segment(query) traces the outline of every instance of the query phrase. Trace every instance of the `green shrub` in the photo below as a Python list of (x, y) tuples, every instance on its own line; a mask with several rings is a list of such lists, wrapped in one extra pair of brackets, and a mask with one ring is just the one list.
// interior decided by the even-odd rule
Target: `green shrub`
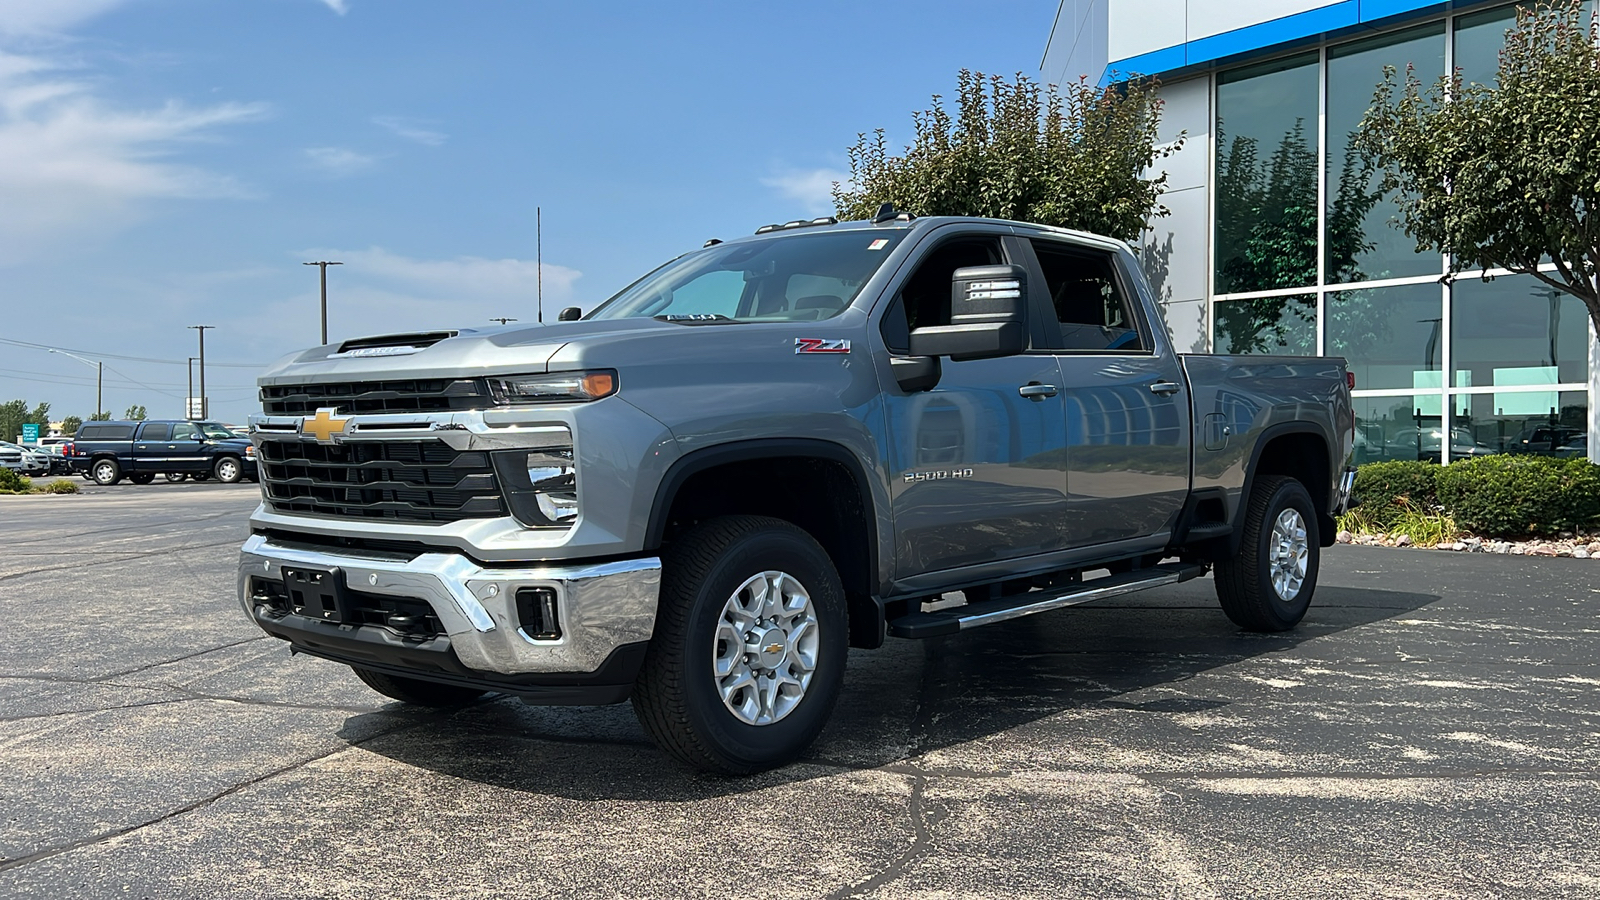
[(68, 479), (61, 478), (53, 480), (43, 488), (43, 492), (54, 494), (74, 494), (79, 492), (79, 487), (77, 483)]
[(1497, 455), (1450, 464), (1437, 472), (1437, 496), (1461, 527), (1481, 536), (1516, 538), (1554, 535), (1562, 531), (1584, 531), (1600, 526), (1600, 467), (1585, 460), (1516, 455)]
[(26, 493), (30, 491), (32, 486), (30, 480), (18, 474), (15, 470), (0, 467), (0, 493)]
[(1373, 530), (1387, 531), (1404, 517), (1435, 512), (1439, 502), (1435, 480), (1441, 467), (1434, 463), (1414, 461), (1396, 461), (1367, 464), (1358, 468), (1354, 488), (1354, 495), (1361, 520)]

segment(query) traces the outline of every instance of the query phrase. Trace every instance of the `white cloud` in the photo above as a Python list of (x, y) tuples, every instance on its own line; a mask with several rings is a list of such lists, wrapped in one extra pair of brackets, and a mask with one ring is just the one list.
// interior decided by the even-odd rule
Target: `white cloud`
[(347, 0), (322, 0), (322, 2), (338, 15), (343, 16), (348, 12), (348, 4)]
[(195, 107), (175, 102), (148, 109), (117, 108), (96, 96), (90, 83), (64, 76), (65, 65), (46, 57), (14, 54), (0, 49), (0, 210), (0, 263), (24, 257), (65, 233), (81, 240), (85, 229), (104, 231), (125, 226), (142, 216), (142, 201), (169, 198), (191, 199), (248, 196), (250, 192), (233, 178), (170, 160), (181, 145), (210, 137), (221, 127), (259, 119), (267, 112), (263, 105), (232, 103)]
[(774, 175), (760, 179), (763, 185), (775, 189), (785, 198), (799, 203), (806, 214), (819, 215), (831, 213), (834, 209), (832, 194), (833, 182), (848, 182), (848, 173), (824, 167), (806, 170), (785, 169)]
[(378, 116), (372, 118), (372, 122), (407, 140), (429, 146), (439, 146), (448, 139), (448, 135), (426, 127), (427, 123), (418, 120), (393, 116)]
[(126, 0), (0, 0), (0, 34), (33, 36), (58, 34), (124, 3)]
[(376, 161), (375, 157), (359, 153), (345, 148), (332, 147), (305, 148), (304, 153), (310, 164), (328, 174), (340, 177), (355, 174), (371, 167)]

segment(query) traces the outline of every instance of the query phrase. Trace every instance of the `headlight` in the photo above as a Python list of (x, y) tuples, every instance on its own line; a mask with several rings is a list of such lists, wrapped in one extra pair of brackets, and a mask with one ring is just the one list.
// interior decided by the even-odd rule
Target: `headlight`
[(247, 457), (254, 457), (256, 454), (256, 449), (253, 444), (246, 447), (243, 454)]
[(615, 393), (619, 384), (615, 370), (590, 370), (585, 371), (561, 372), (520, 376), (492, 376), (487, 379), (490, 392), (496, 403), (505, 404), (563, 402), (585, 402), (603, 398)]

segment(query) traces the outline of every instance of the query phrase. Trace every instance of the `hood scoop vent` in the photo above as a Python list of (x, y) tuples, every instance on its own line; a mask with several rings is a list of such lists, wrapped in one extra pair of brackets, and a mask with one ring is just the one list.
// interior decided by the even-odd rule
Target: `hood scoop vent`
[(390, 335), (353, 339), (340, 344), (337, 352), (329, 354), (328, 358), (378, 357), (404, 355), (415, 353), (436, 343), (457, 335), (458, 331), (450, 330), (407, 334)]

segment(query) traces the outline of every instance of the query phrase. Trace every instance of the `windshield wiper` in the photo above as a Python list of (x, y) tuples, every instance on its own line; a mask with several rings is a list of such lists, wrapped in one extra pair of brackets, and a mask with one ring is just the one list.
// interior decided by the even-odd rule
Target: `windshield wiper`
[(657, 320), (682, 325), (707, 325), (728, 323), (743, 324), (738, 320), (719, 314), (666, 314), (653, 317)]

